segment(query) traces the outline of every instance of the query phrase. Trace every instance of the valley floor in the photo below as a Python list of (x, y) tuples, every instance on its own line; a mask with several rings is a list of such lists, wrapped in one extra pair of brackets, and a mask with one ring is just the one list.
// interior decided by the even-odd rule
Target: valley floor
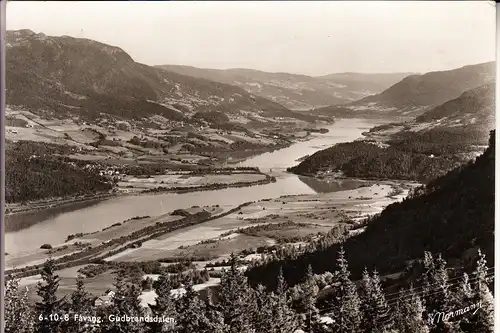
[[(80, 270), (93, 263), (103, 268), (99, 273), (85, 278), (88, 290), (96, 296), (102, 295), (112, 286), (114, 275), (110, 272), (120, 264), (159, 263), (163, 266), (179, 264), (189, 260), (197, 269), (207, 269), (211, 278), (201, 288), (217, 284), (220, 273), (230, 255), (234, 253), (249, 266), (255, 260), (262, 260), (282, 248), (292, 246), (300, 252), (312, 241), (334, 230), (341, 236), (351, 236), (364, 232), (364, 218), (381, 212), (386, 206), (405, 197), (411, 188), (420, 185), (414, 182), (399, 181), (355, 180), (346, 187), (338, 183), (335, 192), (283, 196), (246, 202), (238, 206), (224, 202), (182, 209), (153, 216), (138, 216), (110, 225), (109, 221), (102, 230), (60, 236), (60, 240), (34, 250), (6, 253), (6, 271), (22, 278), (21, 285), (29, 287), (34, 297), (35, 285), (40, 279), (39, 266), (50, 257), (55, 260), (61, 280), (60, 294), (64, 295), (75, 288), (75, 280)], [(69, 157), (83, 161), (96, 162), (99, 167), (105, 165), (104, 169), (97, 171), (113, 179), (114, 187), (112, 192), (68, 198), (49, 199), (7, 205), (8, 213), (13, 217), (39, 210), (68, 206), (78, 202), (105, 200), (113, 196), (133, 196), (156, 193), (180, 193), (216, 190), (231, 187), (246, 187), (276, 182), (276, 178), (255, 168), (230, 168), (248, 157), (289, 145), (295, 141), (309, 140), (309, 133), (294, 132), (289, 128), (285, 133), (286, 140), (279, 140), (275, 134), (267, 147), (229, 151), (211, 158), (187, 154), (180, 151), (156, 154), (151, 151), (139, 153), (121, 138), (112, 137), (134, 156), (130, 157), (106, 147), (86, 151), (89, 142), (80, 143), (84, 148), (77, 148)], [(156, 162), (165, 170), (160, 173), (130, 173), (132, 166), (151, 165)], [(74, 140), (80, 134), (95, 135), (89, 130), (73, 128), (69, 136)], [(317, 179), (310, 178), (299, 185), (315, 189)], [(45, 124), (43, 129), (57, 133), (56, 124)], [(349, 136), (354, 136), (360, 125), (353, 124), (353, 133), (341, 127)], [(152, 294), (145, 289), (142, 299), (150, 301)], [(331, 144), (339, 138), (324, 138), (324, 144)], [(68, 140), (67, 134), (54, 141), (53, 137), (48, 139), (52, 144), (58, 140)], [(217, 140), (228, 139), (227, 135), (217, 134)], [(337, 181), (330, 175), (321, 181)], [(34, 125), (25, 131), (41, 130)], [(108, 138), (118, 133), (105, 132)], [(276, 177), (282, 177), (283, 172), (279, 171)], [(28, 135), (18, 132), (10, 135)], [(205, 131), (203, 135), (213, 135)], [(65, 128), (64, 133), (72, 129)], [(27, 136), (31, 141), (35, 137)]]
[[(105, 258), (105, 262), (114, 263), (126, 262), (133, 263), (159, 261), (165, 266), (190, 259), (200, 269), (207, 268), (211, 274), (219, 270), (232, 253), (238, 254), (243, 261), (249, 263), (253, 260), (259, 260), (270, 254), (269, 249), (287, 245), (302, 246), (322, 233), (345, 224), (351, 235), (363, 232), (363, 225), (359, 223), (367, 216), (378, 213), (386, 206), (405, 197), (409, 189), (419, 184), (405, 182), (383, 181), (365, 181), (356, 189), (330, 193), (285, 196), (275, 199), (264, 199), (244, 206), (228, 214), (228, 209), (214, 206), (210, 207), (193, 207), (187, 213), (194, 214), (204, 211), (215, 217), (211, 220), (169, 232), (142, 242), (140, 246), (114, 251), (118, 248), (112, 246), (92, 255), (89, 259), (100, 257), (108, 251), (117, 252)], [(67, 241), (52, 245), (52, 250), (39, 249), (35, 251), (6, 256), (6, 270), (40, 264), (50, 256), (55, 259), (80, 251), (88, 247), (95, 247), (121, 237), (125, 237), (143, 228), (155, 226), (159, 222), (166, 223), (180, 221), (182, 216), (165, 215), (137, 217), (94, 233), (70, 236)], [(86, 279), (89, 290), (97, 296), (103, 294), (112, 284), (114, 276), (109, 271)], [(59, 291), (62, 295), (75, 288), (75, 280), (78, 270), (86, 265), (81, 264), (59, 270), (62, 279)], [(21, 285), (32, 286), (41, 279), (39, 274), (22, 278)], [(151, 298), (146, 291), (144, 297)]]

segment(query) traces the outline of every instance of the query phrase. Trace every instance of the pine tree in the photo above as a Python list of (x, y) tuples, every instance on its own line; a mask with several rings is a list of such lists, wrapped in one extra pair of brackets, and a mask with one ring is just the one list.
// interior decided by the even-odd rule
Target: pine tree
[(378, 272), (375, 270), (373, 271), (371, 281), (371, 285), (370, 306), (373, 312), (372, 315), (371, 332), (376, 333), (380, 332), (380, 333), (389, 331), (392, 326), (392, 320), (390, 312), (382, 289), (380, 280)]
[(456, 294), (458, 301), (457, 303), (462, 304), (468, 304), (472, 298), (473, 296), (473, 292), (468, 274), (464, 272), (461, 280)]
[(474, 272), (474, 275), (476, 279), (477, 289), (479, 290), (483, 288), (484, 287), (488, 288), (488, 283), (489, 285), (490, 280), (488, 276), (488, 272), (487, 263), (485, 258), (485, 254), (482, 253), (480, 249), (478, 251), (478, 256), (479, 258), (477, 262), (476, 268)]
[(396, 314), (396, 327), (400, 333), (429, 333), (429, 328), (426, 321), (423, 316), (425, 311), (423, 304), (418, 294), (414, 290), (412, 286), (408, 290), (401, 292), (397, 303)]
[[(431, 278), (431, 282), (427, 298), (428, 309), (433, 319), (440, 313), (448, 314), (451, 310), (452, 297), (449, 289), (448, 276), (446, 265), (446, 261), (442, 257), (440, 253), (435, 260), (433, 269), (430, 274)], [(433, 332), (452, 332), (454, 324), (450, 322), (441, 315), (442, 318), (438, 320), (434, 320), (431, 326)]]
[(475, 281), (473, 291), (473, 304), (479, 305), (479, 309), (474, 310), (475, 312), (470, 318), (470, 323), (469, 328), (471, 332), (483, 333), (492, 332), (494, 331), (494, 299), (488, 285), (489, 283), (487, 263), (484, 255), (479, 249), (478, 253), (479, 257), (476, 268), (474, 272)]
[(275, 332), (276, 324), (274, 320), (273, 305), (273, 301), (272, 297), (275, 295), (267, 292), (264, 286), (259, 285), (254, 292), (254, 296), (253, 298), (254, 302), (253, 307), (253, 319), (252, 321), (256, 332)]
[(407, 326), (406, 328), (407, 320), (407, 316), (406, 299), (409, 295), (408, 291), (404, 290), (402, 290), (399, 294), (395, 309), (394, 310), (395, 328), (398, 332), (399, 333), (407, 333)]
[(231, 265), (228, 271), (223, 271), (220, 283), (220, 303), (221, 312), (224, 318), (224, 322), (229, 328), (229, 333), (249, 333), (254, 332), (251, 321), (252, 317), (251, 308), (253, 295), (247, 281), (247, 279), (238, 267), (238, 263), (237, 258), (233, 255), (231, 255), (230, 264)]
[(185, 286), (186, 292), (185, 294), (176, 299), (178, 317), (177, 322), (177, 332), (182, 333), (198, 332), (203, 333), (207, 332), (207, 321), (205, 317), (205, 312), (204, 305), (198, 297), (198, 293), (194, 290), (192, 280), (188, 279)]
[[(139, 298), (141, 294), (141, 288), (139, 285), (140, 281), (134, 281), (134, 283), (128, 284), (125, 291), (125, 298), (126, 312), (128, 316), (139, 318), (144, 317), (145, 313), (145, 308), (141, 304)], [(130, 322), (131, 327), (129, 327), (129, 333), (144, 333), (146, 330), (146, 324), (143, 322)]]
[(365, 267), (362, 274), (360, 293), (360, 299), (361, 323), (361, 330), (364, 332), (371, 332), (371, 328), (376, 317), (375, 315), (375, 311), (372, 304), (373, 292), (372, 281), (368, 271), (366, 267)]
[(442, 257), (440, 253), (434, 264), (436, 265), (434, 274), (433, 283), (434, 283), (433, 290), (434, 305), (442, 311), (448, 311), (449, 309), (450, 294), (449, 287), (448, 278), (448, 274), (446, 266), (446, 261)]
[(431, 287), (435, 268), (434, 259), (431, 253), (427, 251), (424, 252), (423, 265), (423, 270), (424, 268), (423, 277), (423, 295), (426, 300), (431, 292)]
[(291, 307), (296, 313), (303, 313), (302, 305), (303, 301), (302, 299), (303, 293), (303, 288), (302, 284), (297, 284), (290, 288), (286, 291), (287, 297), (290, 301)]
[(284, 276), (282, 267), (281, 265), (278, 274), (277, 280), (276, 295), (284, 295), (286, 291), (287, 287), (287, 285)]
[(358, 332), (360, 328), (362, 315), (360, 309), (360, 300), (355, 285), (350, 279), (350, 273), (348, 267), (348, 263), (342, 246), (338, 253), (337, 264), (337, 270), (334, 277), (333, 283), (335, 292), (332, 302), (333, 313), (335, 320), (335, 325), (336, 329), (342, 332)]
[[(469, 275), (464, 272), (457, 288), (456, 292), (452, 294), (452, 309), (463, 309), (465, 306), (473, 303), (473, 298), (474, 294), (470, 282)], [(453, 329), (458, 333), (467, 331), (466, 327), (470, 325), (470, 316), (462, 316), (453, 322)]]
[(4, 301), (4, 325), (5, 333), (32, 333), (34, 329), (34, 323), (37, 318), (34, 318), (33, 311), (29, 305), (28, 300), (28, 292), (27, 287), (24, 292), (19, 293), (19, 279), (13, 278), (6, 282)]
[(304, 281), (301, 286), (303, 293), (301, 300), (301, 305), (300, 307), (304, 318), (305, 326), (308, 332), (312, 332), (313, 323), (317, 321), (319, 317), (319, 311), (316, 305), (316, 298), (319, 290), (316, 284), (315, 277), (311, 265), (309, 265), (307, 269)]
[(82, 275), (78, 275), (76, 282), (77, 289), (70, 295), (71, 302), (69, 308), (70, 320), (65, 323), (64, 327), (65, 331), (73, 332), (77, 333), (82, 332), (86, 332), (88, 324), (84, 321), (74, 320), (74, 315), (91, 316), (93, 311), (91, 302), (91, 298), (89, 294), (85, 289), (84, 283), (84, 279)]
[[(124, 270), (119, 270), (116, 275), (114, 283), (114, 294), (112, 298), (112, 303), (109, 307), (109, 312), (114, 315), (119, 317), (128, 313), (125, 302), (126, 293), (125, 274)], [(109, 321), (105, 320), (103, 327), (103, 331), (107, 333), (128, 333), (127, 324), (123, 322), (119, 321)]]
[[(143, 315), (142, 309), (138, 297), (140, 294), (140, 288), (133, 284), (129, 286), (125, 280), (125, 271), (121, 269), (117, 273), (114, 284), (114, 295), (112, 298), (112, 303), (108, 310), (110, 314), (114, 315), (116, 317), (128, 316), (130, 317)], [(131, 321), (112, 321), (104, 320), (103, 332), (110, 333), (141, 333), (145, 331), (144, 323), (139, 323)]]
[(56, 293), (59, 287), (60, 278), (55, 272), (55, 263), (50, 257), (44, 264), (41, 272), (42, 282), (37, 283), (37, 293), (41, 300), (35, 304), (36, 316), (39, 320), (36, 321), (35, 330), (36, 333), (57, 333), (60, 329), (60, 320), (54, 320), (54, 316), (62, 316), (63, 314), (62, 310), (64, 302), (64, 299), (58, 299)]
[(278, 276), (278, 281), (277, 286), (276, 293), (272, 295), (273, 299), (273, 314), (274, 320), (276, 324), (275, 329), (272, 333), (284, 333), (293, 332), (298, 326), (296, 314), (291, 308), (287, 296), (286, 292), (287, 286), (283, 274), (282, 268), (280, 268)]
[(213, 304), (212, 299), (212, 293), (209, 287), (206, 292), (207, 292), (207, 298), (205, 304), (205, 309), (206, 327), (207, 327), (206, 331), (209, 333), (224, 333), (228, 331), (228, 326), (224, 324), (224, 319), (222, 314), (217, 306)]
[[(171, 294), (172, 287), (172, 283), (169, 275), (166, 271), (162, 271), (160, 275), (157, 280), (153, 283), (153, 287), (156, 293), (155, 304), (153, 305), (149, 305), (153, 317), (176, 318), (177, 316), (174, 301)], [(147, 324), (148, 326), (149, 332), (154, 333), (167, 332), (172, 329), (172, 324), (168, 323), (151, 322)]]

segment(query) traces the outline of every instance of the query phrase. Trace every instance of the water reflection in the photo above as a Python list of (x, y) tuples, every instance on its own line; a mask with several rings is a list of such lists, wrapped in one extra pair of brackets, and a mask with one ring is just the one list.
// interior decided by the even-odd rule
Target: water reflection
[(59, 215), (77, 210), (82, 209), (93, 206), (97, 204), (103, 200), (101, 198), (96, 200), (91, 200), (83, 202), (69, 204), (67, 205), (49, 208), (39, 211), (28, 212), (5, 216), (5, 232), (13, 232), (21, 230), (27, 228), (44, 220), (54, 219)]
[(303, 176), (298, 176), (298, 179), (311, 188), (314, 192), (319, 193), (325, 193), (342, 191), (351, 190), (364, 186), (365, 182), (360, 180), (352, 179), (334, 179), (324, 180)]

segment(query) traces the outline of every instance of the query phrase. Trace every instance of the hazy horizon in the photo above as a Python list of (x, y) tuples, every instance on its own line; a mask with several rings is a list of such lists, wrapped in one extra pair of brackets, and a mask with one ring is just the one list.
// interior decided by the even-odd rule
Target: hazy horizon
[[(250, 69), (267, 72), (321, 76), (336, 73), (364, 73), (368, 74), (419, 73), (447, 70), (495, 60), (496, 32), (495, 2), (464, 1), (460, 2), (300, 2), (235, 2), (7, 2), (7, 30), (27, 29), (53, 36), (65, 35), (91, 39), (122, 48), (136, 61), (149, 65), (177, 65), (215, 69)], [(133, 23), (134, 29), (127, 29)]]

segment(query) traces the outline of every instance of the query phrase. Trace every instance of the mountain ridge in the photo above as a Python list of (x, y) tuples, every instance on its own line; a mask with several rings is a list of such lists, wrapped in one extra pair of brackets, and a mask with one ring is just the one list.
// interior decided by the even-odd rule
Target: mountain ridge
[(405, 137), (406, 141), (418, 135), (426, 135), (429, 133), (446, 132), (455, 136), (463, 142), (469, 140), (471, 145), (476, 144), (486, 145), (488, 141), (488, 131), (494, 128), (495, 118), (495, 100), (496, 88), (494, 83), (489, 83), (464, 92), (458, 97), (430, 109), (417, 117), (413, 120), (403, 123), (391, 123), (377, 128), (373, 128), (365, 134), (368, 138), (373, 138), (379, 141), (389, 141), (399, 137)]
[(315, 175), (338, 171), (339, 170), (349, 177), (387, 178), (394, 179), (409, 179), (421, 181), (428, 181), (438, 176), (473, 157), (488, 143), (490, 130), (494, 129), (495, 103), (495, 83), (490, 83), (465, 92), (457, 98), (435, 107), (413, 120), (402, 123), (390, 123), (375, 127), (364, 133), (365, 138), (352, 142), (338, 144), (319, 151), (305, 158), (296, 166), (289, 168), (291, 172), (304, 175)]
[(369, 96), (354, 102), (342, 105), (334, 105), (314, 110), (323, 114), (328, 114), (340, 117), (405, 117), (409, 118), (417, 116), (434, 107), (456, 98), (466, 91), (495, 81), (495, 61), (483, 63), (463, 66), (452, 70), (430, 72), (419, 75), (410, 75), (378, 94)]
[(182, 75), (135, 62), (131, 56), (120, 48), (89, 39), (64, 36), (59, 37), (49, 36), (29, 30), (6, 31), (7, 53), (6, 60), (7, 88), (6, 92), (7, 104), (31, 108), (37, 110), (45, 109), (61, 115), (74, 114), (96, 116), (101, 113), (113, 114), (120, 117), (147, 117), (157, 113), (169, 117), (178, 118), (177, 112), (184, 115), (206, 110), (214, 110), (237, 113), (241, 111), (250, 112), (266, 117), (286, 117), (310, 120), (306, 115), (295, 113), (278, 103), (247, 93), (244, 89), (226, 84)]
[(379, 78), (376, 74), (355, 74), (356, 77), (352, 78), (348, 74), (330, 79), (321, 77), (280, 72), (267, 72), (259, 70), (242, 68), (220, 69), (200, 68), (192, 66), (178, 65), (158, 65), (156, 67), (180, 73), (180, 74), (209, 79), (241, 87), (247, 91), (265, 98), (273, 100), (291, 109), (310, 109), (314, 107), (336, 103), (346, 103), (381, 91), (407, 75), (409, 73), (392, 73), (384, 74), (383, 83), (378, 82)]

